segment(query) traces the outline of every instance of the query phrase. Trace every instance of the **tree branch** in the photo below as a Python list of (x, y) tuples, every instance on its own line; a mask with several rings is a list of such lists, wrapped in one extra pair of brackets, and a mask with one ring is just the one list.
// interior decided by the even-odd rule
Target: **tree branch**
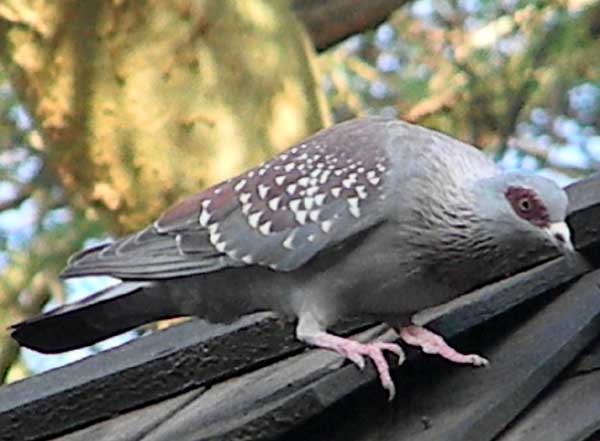
[(292, 7), (300, 20), (306, 28), (317, 50), (323, 51), (350, 36), (374, 28), (386, 20), (392, 12), (406, 4), (409, 0), (293, 0)]
[(34, 190), (34, 186), (30, 184), (24, 184), (21, 188), (17, 195), (14, 197), (9, 199), (5, 201), (0, 202), (0, 212), (7, 210), (16, 208), (27, 199), (31, 196)]

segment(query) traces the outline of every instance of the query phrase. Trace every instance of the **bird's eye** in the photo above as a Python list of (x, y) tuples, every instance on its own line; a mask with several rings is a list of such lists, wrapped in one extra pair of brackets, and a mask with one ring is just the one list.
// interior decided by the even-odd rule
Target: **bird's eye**
[(521, 187), (514, 187), (510, 186), (506, 191), (505, 195), (509, 202), (515, 214), (521, 218), (539, 227), (546, 227), (549, 223), (549, 216), (546, 207), (543, 202), (533, 190)]
[(525, 213), (530, 211), (532, 207), (532, 204), (529, 198), (521, 198), (518, 202), (518, 206), (520, 210), (521, 211)]

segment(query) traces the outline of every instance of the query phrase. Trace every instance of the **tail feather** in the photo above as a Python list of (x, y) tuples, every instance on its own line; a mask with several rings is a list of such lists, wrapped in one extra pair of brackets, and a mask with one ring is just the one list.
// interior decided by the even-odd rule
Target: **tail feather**
[(180, 315), (177, 307), (169, 302), (169, 298), (157, 283), (147, 282), (125, 282), (96, 293), (80, 301), (60, 307), (41, 315), (12, 326), (12, 337), (23, 346), (45, 353), (55, 353), (84, 347), (118, 334), (125, 332), (143, 324)]

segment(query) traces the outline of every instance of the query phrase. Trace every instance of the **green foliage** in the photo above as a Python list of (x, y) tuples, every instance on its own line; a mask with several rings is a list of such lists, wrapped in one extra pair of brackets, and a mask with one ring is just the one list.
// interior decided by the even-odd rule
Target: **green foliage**
[[(393, 115), (447, 132), (495, 153), (501, 159), (510, 146), (521, 148), (519, 124), (526, 122), (534, 109), (545, 109), (550, 116), (548, 126), (542, 129), (558, 144), (564, 143), (550, 125), (556, 117), (574, 118), (574, 111), (569, 106), (568, 94), (573, 87), (595, 81), (600, 77), (600, 42), (592, 32), (593, 15), (599, 7), (598, 2), (574, 1), (512, 2), (481, 1), (477, 2), (442, 2), (420, 1), (399, 11), (384, 25), (377, 30), (361, 36), (356, 36), (324, 55), (329, 87), (328, 93), (336, 118), (345, 119), (351, 116), (374, 113)], [(524, 147), (528, 155), (535, 153), (541, 165), (546, 165), (548, 153)], [(581, 170), (563, 170), (570, 175), (580, 175), (591, 170), (585, 168)], [(592, 128), (597, 127), (598, 120), (592, 123), (584, 122)]]

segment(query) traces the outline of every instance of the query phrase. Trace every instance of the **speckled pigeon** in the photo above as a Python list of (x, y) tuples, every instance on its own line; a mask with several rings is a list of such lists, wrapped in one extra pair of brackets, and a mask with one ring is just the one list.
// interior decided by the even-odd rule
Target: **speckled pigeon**
[(375, 342), (365, 344), (331, 334), (326, 330), (339, 319), (350, 317), (375, 318), (399, 327), (401, 340), (459, 363), (487, 364), (483, 356), (462, 354), (449, 347), (440, 336), (410, 322), (412, 313), (446, 302), (506, 271), (510, 259), (521, 255), (573, 250), (566, 222), (567, 194), (549, 179), (517, 173), (503, 174), (486, 156), (473, 147), (436, 132), (399, 121), (380, 118), (362, 118), (336, 125), (320, 132), (245, 173), (207, 189), (171, 208), (148, 228), (112, 243), (93, 247), (71, 257), (63, 277), (108, 275), (121, 279), (122, 283), (14, 326), (13, 337), (23, 345), (44, 352), (58, 352), (88, 345), (148, 322), (183, 315), (198, 316), (214, 322), (225, 322), (255, 311), (272, 310), (298, 321), (296, 336), (305, 343), (339, 352), (362, 368), (365, 356), (373, 360), (383, 385), (393, 397), (394, 386), (382, 351), (390, 351), (404, 359), (399, 344)]

